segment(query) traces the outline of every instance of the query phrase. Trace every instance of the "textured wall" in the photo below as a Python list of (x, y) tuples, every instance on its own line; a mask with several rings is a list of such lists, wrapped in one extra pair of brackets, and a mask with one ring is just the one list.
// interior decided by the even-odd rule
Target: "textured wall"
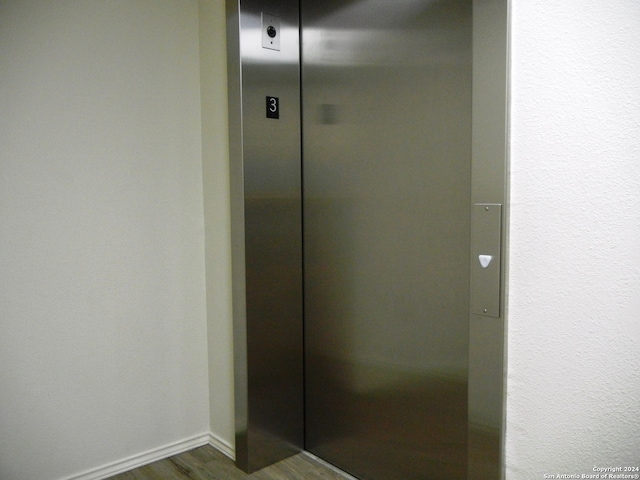
[(537, 0), (513, 0), (513, 29), (511, 123), (511, 218), (507, 430), (507, 479), (541, 479), (544, 475), (592, 473), (593, 466), (640, 465), (640, 23), (640, 1), (624, 0), (604, 2)]
[(0, 329), (0, 479), (54, 480), (209, 431), (202, 191), (197, 3), (188, 1), (15, 1), (0, 1)]

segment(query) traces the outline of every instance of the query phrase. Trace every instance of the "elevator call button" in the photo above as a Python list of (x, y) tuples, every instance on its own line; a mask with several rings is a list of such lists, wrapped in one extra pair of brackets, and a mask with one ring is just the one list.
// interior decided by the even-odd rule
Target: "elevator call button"
[(502, 223), (502, 204), (478, 203), (473, 205), (472, 216), (472, 250), (473, 254), (471, 268), (471, 309), (473, 314), (497, 318), (500, 317), (501, 283), (501, 245)]

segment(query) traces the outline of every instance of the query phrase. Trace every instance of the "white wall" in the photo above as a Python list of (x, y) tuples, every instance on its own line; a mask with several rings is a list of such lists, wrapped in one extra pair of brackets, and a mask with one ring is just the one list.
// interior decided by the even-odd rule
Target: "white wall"
[(197, 3), (190, 1), (119, 0), (47, 1), (0, 1), (0, 478), (10, 480), (58, 479), (205, 433), (209, 431), (202, 182)]
[(507, 479), (542, 479), (544, 475), (593, 473), (593, 467), (640, 465), (640, 1), (618, 0), (605, 2), (541, 0), (513, 0), (511, 132), (511, 217), (507, 429)]

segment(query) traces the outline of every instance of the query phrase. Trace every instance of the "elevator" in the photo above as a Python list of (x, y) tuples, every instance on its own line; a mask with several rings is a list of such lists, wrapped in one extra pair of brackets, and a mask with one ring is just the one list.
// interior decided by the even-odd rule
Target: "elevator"
[(362, 480), (495, 479), (502, 477), (503, 397), (507, 193), (506, 154), (507, 0), (228, 0), (229, 99), (236, 437), (236, 464), (249, 473), (304, 449)]

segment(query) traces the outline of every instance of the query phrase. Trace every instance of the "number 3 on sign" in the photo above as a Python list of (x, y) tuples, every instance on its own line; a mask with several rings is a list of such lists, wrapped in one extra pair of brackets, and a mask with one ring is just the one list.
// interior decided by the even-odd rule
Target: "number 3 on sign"
[(274, 97), (266, 96), (266, 117), (269, 118), (279, 119), (279, 101), (278, 97)]

